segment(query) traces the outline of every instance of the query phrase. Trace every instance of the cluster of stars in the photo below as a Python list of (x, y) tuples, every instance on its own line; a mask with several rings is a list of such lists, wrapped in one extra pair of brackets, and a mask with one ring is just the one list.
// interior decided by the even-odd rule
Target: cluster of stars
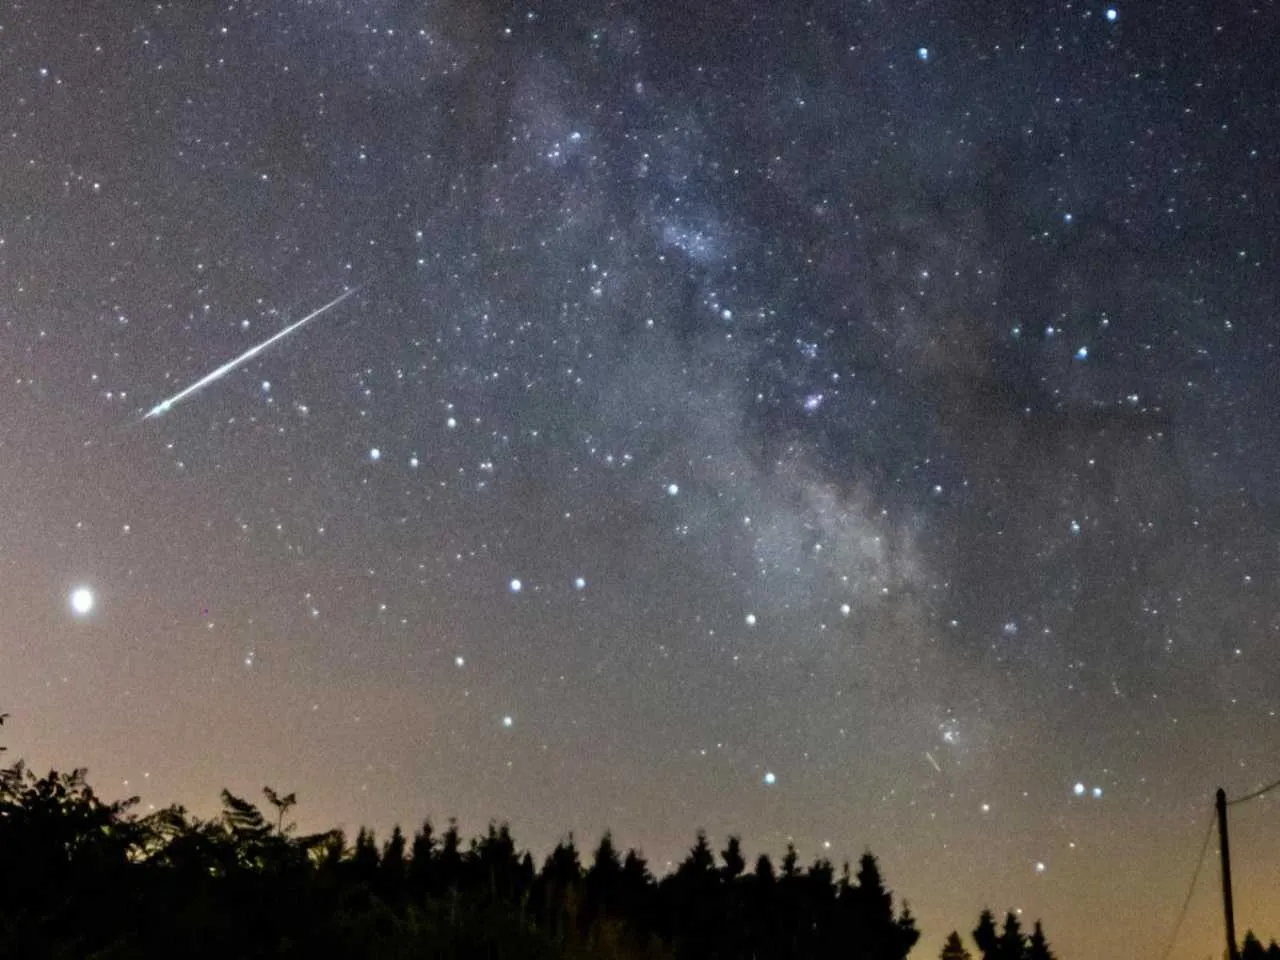
[[(1115, 816), (1154, 769), (1194, 770), (1212, 753), (1252, 770), (1266, 750), (1266, 695), (1274, 476), (1271, 304), (1268, 74), (1245, 40), (1268, 36), (1258, 9), (1160, 25), (1115, 4), (1069, 5), (988, 23), (955, 6), (884, 9), (867, 21), (816, 8), (800, 20), (764, 4), (750, 23), (719, 23), (721, 9), (570, 11), (554, 20), (522, 11), (478, 30), (445, 6), (375, 4), (377, 30), (343, 4), (293, 4), (268, 26), (239, 10), (167, 5), (98, 18), (91, 43), (28, 6), (8, 12), (0, 37), (21, 37), (4, 148), (41, 227), (5, 226), (0, 352), (15, 368), (5, 407), (6, 485), (34, 504), (6, 520), (13, 557), (48, 568), (42, 609), (75, 621), (73, 657), (51, 642), (23, 668), (89, 676), (105, 698), (142, 689), (137, 664), (167, 675), (162, 707), (207, 697), (211, 717), (256, 711), (288, 731), (300, 704), (342, 702), (343, 736), (361, 737), (389, 798), (419, 787), (391, 732), (421, 732), (443, 803), (479, 804), (461, 816), (510, 816), (532, 825), (534, 846), (603, 816), (649, 824), (665, 856), (680, 844), (661, 817), (671, 807), (742, 816), (744, 836), (855, 850), (879, 834), (903, 838), (895, 885), (943, 913), (980, 880), (994, 905), (1021, 897), (1031, 870), (1063, 897), (1112, 882), (1089, 874), (1103, 857), (1059, 856), (1050, 835), (1061, 826), (1095, 853), (1084, 826)], [(134, 414), (229, 354), (226, 343), (281, 324), (285, 305), (337, 287), (366, 292), (348, 308), (138, 425)], [(340, 780), (297, 784), (325, 810), (356, 793)], [(535, 778), (572, 769), (572, 795), (547, 804)], [(152, 754), (171, 750), (181, 710), (142, 736)], [(968, 874), (987, 852), (995, 825), (1006, 831), (989, 879)], [(348, 816), (387, 817), (394, 802), (366, 800)], [(53, 397), (84, 405), (85, 417), (59, 418)], [(281, 777), (307, 775), (283, 745)], [(316, 724), (322, 749), (349, 745)], [(256, 703), (269, 678), (287, 695)]]

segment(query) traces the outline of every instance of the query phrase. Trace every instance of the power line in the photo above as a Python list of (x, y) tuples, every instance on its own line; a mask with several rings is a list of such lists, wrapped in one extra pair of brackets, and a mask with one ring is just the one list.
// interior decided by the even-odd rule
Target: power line
[(1259, 797), (1280, 786), (1280, 779), (1269, 784), (1242, 797), (1228, 801), (1226, 805), (1230, 806), (1245, 802)]
[(1186, 915), (1193, 896), (1213, 832), (1213, 828), (1216, 817), (1216, 811), (1212, 811), (1208, 821), (1205, 834), (1187, 892), (1166, 948), (1160, 960), (1168, 960), (1176, 943), (1177, 937)]

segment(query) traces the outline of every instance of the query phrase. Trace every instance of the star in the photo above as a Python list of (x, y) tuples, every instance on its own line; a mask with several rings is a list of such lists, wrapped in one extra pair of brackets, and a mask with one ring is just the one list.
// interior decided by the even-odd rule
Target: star
[(69, 600), (72, 612), (81, 617), (88, 615), (94, 608), (96, 604), (96, 598), (93, 590), (85, 585), (76, 588), (71, 592)]

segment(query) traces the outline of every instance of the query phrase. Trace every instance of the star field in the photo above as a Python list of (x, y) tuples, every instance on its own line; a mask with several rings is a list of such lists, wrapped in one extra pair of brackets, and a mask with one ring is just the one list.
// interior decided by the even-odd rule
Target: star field
[[(542, 853), (568, 832), (642, 848), (657, 869), (682, 858), (699, 826), (755, 849), (855, 860), (868, 846), (920, 921), (924, 957), (988, 906), (1042, 918), (1061, 957), (1116, 957), (1165, 945), (1219, 784), (1235, 797), (1280, 775), (1277, 538), (1280, 522), (1278, 71), (1271, 44), (1280, 20), (1271, 5), (1060, 4), (980, 10), (944, 0), (912, 4), (272, 2), (0, 5), (0, 703), (7, 746), (35, 766), (86, 767), (100, 790), (210, 811), (220, 790), (296, 789), (302, 823), (377, 827), (457, 815), (465, 832), (507, 818), (518, 841)], [(1269, 852), (1280, 839), (1266, 797), (1233, 812), (1238, 927), (1280, 936)], [(1174, 957), (1221, 950), (1211, 879), (1203, 879)], [(336, 304), (173, 405), (170, 398), (327, 304)]]

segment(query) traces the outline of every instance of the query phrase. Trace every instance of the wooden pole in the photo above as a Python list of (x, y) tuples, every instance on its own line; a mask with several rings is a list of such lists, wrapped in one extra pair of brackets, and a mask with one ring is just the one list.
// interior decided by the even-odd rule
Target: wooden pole
[(1218, 788), (1216, 795), (1216, 805), (1220, 842), (1220, 851), (1221, 873), (1228, 960), (1240, 960), (1235, 935), (1227, 819), (1225, 790)]

